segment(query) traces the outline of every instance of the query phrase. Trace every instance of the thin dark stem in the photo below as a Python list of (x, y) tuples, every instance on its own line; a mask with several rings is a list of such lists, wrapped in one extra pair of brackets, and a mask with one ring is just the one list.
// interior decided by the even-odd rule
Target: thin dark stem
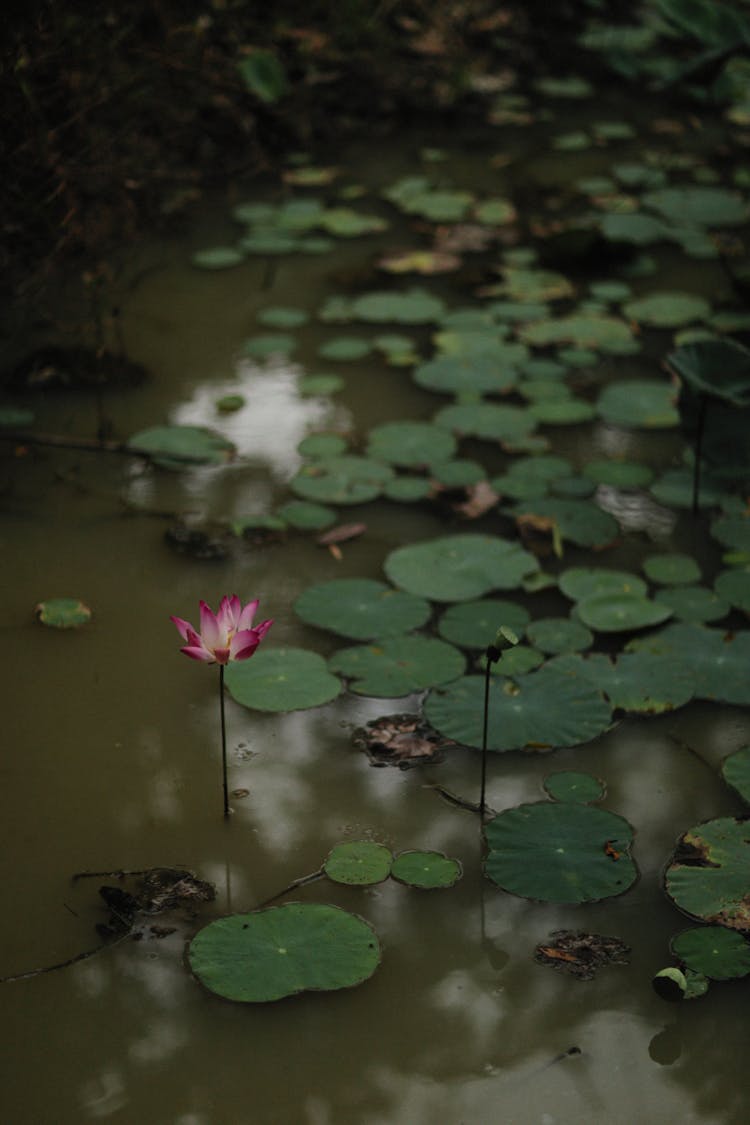
[(225, 704), (224, 695), (224, 665), (220, 663), (219, 668), (220, 674), (219, 678), (221, 730), (222, 752), (223, 786), (224, 817), (229, 819), (230, 813), (228, 798), (227, 761), (226, 742)]
[(700, 401), (694, 452), (693, 490), (692, 503), (692, 512), (693, 516), (697, 515), (699, 510), (699, 500), (701, 465), (702, 448), (708, 400), (706, 395), (701, 394)]
[(488, 656), (486, 660), (485, 673), (484, 698), (483, 721), (482, 744), (481, 781), (479, 808), (480, 821), (484, 821), (486, 802), (485, 798), (486, 792), (487, 737), (488, 727), (489, 695), (491, 668), (491, 661)]

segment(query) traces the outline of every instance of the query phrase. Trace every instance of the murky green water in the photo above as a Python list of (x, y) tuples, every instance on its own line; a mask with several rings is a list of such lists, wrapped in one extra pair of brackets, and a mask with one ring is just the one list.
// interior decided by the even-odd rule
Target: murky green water
[[(506, 895), (481, 878), (477, 818), (440, 801), (431, 783), (471, 795), (478, 784), (479, 755), (458, 751), (444, 765), (406, 772), (374, 768), (351, 746), (351, 729), (381, 714), (409, 709), (417, 700), (382, 701), (349, 696), (318, 710), (273, 716), (251, 713), (228, 701), (231, 788), (248, 788), (228, 825), (221, 818), (215, 671), (183, 660), (168, 614), (194, 617), (199, 597), (215, 604), (225, 591), (260, 597), (262, 614), (276, 617), (272, 641), (332, 652), (338, 642), (298, 623), (290, 607), (311, 582), (344, 575), (379, 576), (383, 558), (393, 545), (440, 533), (446, 525), (428, 510), (376, 503), (344, 513), (367, 522), (369, 534), (344, 546), (340, 563), (303, 534), (262, 548), (241, 544), (226, 563), (198, 563), (175, 555), (164, 542), (165, 519), (123, 513), (117, 496), (158, 509), (189, 509), (223, 520), (272, 507), (301, 461), (294, 449), (305, 433), (332, 425), (362, 433), (381, 420), (430, 416), (437, 400), (377, 359), (343, 369), (348, 386), (335, 400), (302, 399), (289, 363), (264, 374), (235, 358), (259, 308), (274, 303), (316, 309), (328, 293), (341, 291), (340, 271), (366, 269), (378, 244), (372, 238), (348, 243), (334, 256), (283, 261), (267, 290), (261, 262), (210, 275), (189, 268), (189, 252), (225, 234), (222, 205), (184, 240), (150, 249), (146, 264), (154, 267), (123, 298), (123, 325), (131, 356), (152, 368), (155, 378), (142, 389), (106, 396), (119, 435), (165, 420), (216, 424), (237, 443), (244, 460), (228, 467), (158, 475), (117, 456), (47, 449), (5, 461), (3, 625), (5, 747), (2, 769), (4, 922), (0, 950), (0, 974), (11, 974), (65, 960), (97, 944), (99, 878), (71, 882), (72, 873), (183, 864), (219, 887), (218, 901), (201, 918), (251, 908), (319, 866), (334, 843), (371, 837), (397, 850), (432, 847), (462, 859), (465, 878), (449, 892), (417, 894), (391, 881), (366, 891), (312, 883), (293, 897), (336, 903), (371, 920), (384, 944), (383, 965), (358, 989), (255, 1006), (229, 1005), (202, 991), (183, 965), (185, 931), (121, 944), (73, 967), (0, 986), (4, 1033), (2, 1119), (12, 1125), (66, 1125), (97, 1120), (148, 1125), (545, 1125), (744, 1122), (747, 981), (714, 987), (701, 1002), (671, 1007), (652, 993), (651, 976), (669, 962), (668, 941), (685, 924), (660, 891), (661, 870), (679, 833), (703, 819), (742, 810), (715, 773), (719, 759), (750, 740), (750, 715), (739, 709), (695, 705), (660, 719), (626, 721), (589, 746), (555, 755), (494, 755), (487, 798), (497, 810), (542, 796), (541, 780), (553, 768), (589, 769), (607, 781), (606, 805), (635, 824), (640, 883), (620, 899), (578, 909), (535, 904)], [(617, 935), (633, 947), (631, 965), (606, 967), (592, 982), (579, 982), (533, 962), (533, 948), (560, 927)], [(601, 426), (554, 431), (554, 447), (580, 464), (607, 449), (666, 465), (676, 441)], [(413, 138), (350, 154), (356, 175), (378, 186), (410, 168), (417, 144), (446, 138)], [(38, 600), (61, 594), (79, 595), (94, 608), (94, 622), (77, 633), (56, 633), (29, 623)], [(86, 394), (37, 403), (40, 428), (90, 436), (95, 429), (95, 406)], [(487, 167), (495, 139), (458, 151), (451, 178), (482, 190), (502, 191), (503, 177)], [(310, 372), (324, 369), (313, 350), (329, 332), (315, 323), (301, 333), (300, 361)], [(683, 518), (657, 542), (700, 546), (706, 528)], [(641, 534), (607, 556), (611, 566), (632, 566), (650, 545)], [(547, 176), (547, 159), (527, 134), (521, 174)], [(220, 420), (212, 404), (223, 393), (240, 390), (248, 407)], [(701, 265), (707, 290), (717, 283), (717, 266)], [(595, 170), (596, 154), (575, 164), (576, 176)], [(565, 563), (585, 561), (586, 553), (570, 548)], [(705, 560), (716, 563), (714, 547), (702, 545)]]

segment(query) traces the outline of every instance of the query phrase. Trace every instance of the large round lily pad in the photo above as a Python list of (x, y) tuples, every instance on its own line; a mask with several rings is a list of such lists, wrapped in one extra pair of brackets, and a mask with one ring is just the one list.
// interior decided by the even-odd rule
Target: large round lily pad
[(455, 395), (504, 393), (513, 388), (518, 378), (517, 370), (511, 365), (501, 366), (494, 356), (482, 354), (469, 356), (457, 354), (439, 356), (416, 367), (412, 374), (414, 381), (420, 386), (433, 391)]
[(295, 493), (303, 498), (324, 503), (347, 504), (363, 503), (379, 496), (385, 485), (394, 475), (393, 467), (370, 459), (354, 455), (343, 455), (332, 457), (322, 458), (313, 464), (305, 465), (291, 481), (290, 486)]
[(453, 644), (467, 648), (484, 649), (494, 641), (499, 627), (503, 625), (508, 626), (517, 635), (522, 636), (530, 619), (530, 614), (525, 608), (513, 602), (502, 599), (483, 599), (481, 600), (458, 603), (449, 607), (441, 616), (438, 625), (438, 631), (443, 638)]
[(677, 907), (689, 915), (707, 922), (742, 932), (750, 932), (750, 896), (748, 892), (748, 873), (750, 869), (750, 821), (723, 817), (700, 824), (686, 832), (680, 839), (665, 875), (666, 891)]
[(750, 974), (750, 942), (738, 933), (723, 926), (702, 926), (686, 930), (675, 936), (671, 942), (672, 952), (687, 968), (714, 980), (725, 980), (739, 978)]
[(333, 906), (313, 903), (291, 903), (247, 914), (237, 914), (216, 920), (199, 931), (188, 947), (188, 958), (191, 969), (200, 982), (212, 992), (227, 999), (244, 1002), (268, 1002), (307, 990), (325, 991), (351, 987), (370, 978), (380, 961), (380, 949), (377, 937), (371, 926), (361, 918)]
[[(493, 677), (490, 685), (487, 748), (494, 751), (571, 746), (591, 740), (610, 726), (611, 709), (599, 691), (583, 680), (560, 671), (549, 665), (544, 665), (536, 671), (520, 677), (517, 682), (500, 676)], [(482, 747), (483, 730), (484, 676), (466, 676), (442, 689), (431, 691), (425, 701), (424, 712), (430, 724), (442, 734), (467, 746)]]
[(329, 669), (351, 681), (349, 689), (358, 694), (384, 698), (401, 696), (454, 680), (461, 676), (465, 667), (464, 657), (456, 648), (439, 639), (416, 636), (407, 636), (386, 639), (377, 644), (354, 646), (335, 652), (329, 661)]
[(520, 586), (523, 577), (539, 569), (536, 560), (516, 543), (499, 537), (475, 534), (466, 534), (439, 538), (398, 548), (388, 554), (384, 565), (385, 573), (393, 584), (405, 590), (433, 600), (446, 602), (473, 600), (493, 590), (509, 590)]
[(629, 853), (633, 832), (627, 821), (614, 813), (587, 805), (564, 802), (541, 802), (508, 809), (486, 824), (485, 834), (489, 850), (484, 868), (490, 879), (506, 891), (533, 900), (556, 903), (579, 903), (596, 901), (624, 893), (637, 879), (637, 869)]
[(288, 647), (275, 649), (260, 648), (250, 660), (229, 663), (225, 671), (225, 684), (233, 698), (244, 706), (262, 711), (283, 712), (319, 706), (329, 702), (338, 696), (341, 690), (340, 681), (327, 670), (325, 660), (316, 653), (299, 648)]
[(423, 625), (430, 616), (431, 608), (426, 600), (416, 595), (393, 589), (385, 584), (372, 579), (342, 578), (310, 586), (294, 602), (294, 610), (304, 622), (356, 640), (367, 640), (406, 633)]
[(729, 632), (719, 629), (713, 629), (697, 624), (675, 623), (648, 637), (627, 644), (628, 651), (651, 651), (669, 659), (688, 662), (695, 681), (695, 697), (740, 705), (750, 705), (750, 679), (747, 674), (750, 663), (750, 634), (746, 631)]
[(521, 445), (536, 428), (537, 423), (528, 410), (521, 407), (487, 402), (459, 403), (442, 408), (434, 417), (435, 422), (461, 436), (465, 435), (498, 442), (507, 447)]
[(718, 187), (699, 185), (664, 188), (646, 193), (642, 198), (645, 206), (662, 214), (673, 223), (709, 227), (719, 227), (739, 225), (748, 220), (748, 207), (739, 193)]
[(597, 404), (598, 413), (608, 423), (627, 428), (671, 428), (679, 425), (679, 413), (674, 404), (676, 396), (675, 390), (668, 382), (646, 379), (611, 382), (600, 394)]
[(672, 615), (673, 609), (666, 604), (633, 594), (624, 594), (604, 593), (581, 599), (577, 604), (577, 613), (581, 621), (590, 628), (598, 632), (620, 632), (640, 629), (662, 623)]
[(591, 654), (586, 657), (567, 655), (555, 660), (554, 666), (571, 674), (580, 676), (592, 686), (604, 694), (613, 708), (631, 713), (658, 713), (677, 708), (689, 702), (695, 691), (695, 681), (688, 664), (682, 660), (643, 651), (622, 653), (613, 659), (602, 653)]
[(390, 874), (393, 857), (389, 849), (383, 845), (369, 841), (354, 841), (334, 846), (324, 864), (324, 870), (327, 877), (333, 881), (344, 884), (361, 886), (374, 884), (384, 881)]
[(569, 618), (553, 617), (534, 620), (529, 624), (526, 631), (529, 642), (544, 653), (555, 654), (574, 652), (590, 648), (594, 639), (592, 633), (581, 623)]
[(730, 613), (730, 602), (722, 598), (710, 588), (695, 586), (678, 586), (660, 590), (655, 596), (655, 600), (663, 603), (671, 608), (676, 619), (688, 622), (703, 623), (721, 620)]
[(561, 573), (558, 581), (560, 590), (568, 597), (575, 601), (598, 595), (626, 595), (645, 596), (647, 591), (646, 583), (637, 575), (624, 571), (599, 567), (571, 567)]
[(453, 435), (446, 429), (425, 421), (396, 421), (385, 423), (370, 430), (366, 453), (368, 457), (402, 467), (418, 467), (449, 460), (456, 451), (456, 441)]
[(441, 853), (432, 851), (407, 851), (399, 854), (395, 859), (390, 873), (394, 879), (407, 885), (425, 890), (446, 888), (454, 885), (462, 877), (462, 866), (460, 862)]
[(664, 585), (690, 585), (700, 580), (701, 574), (699, 566), (692, 557), (677, 553), (667, 553), (669, 554), (652, 555), (643, 560), (643, 571), (652, 582)]

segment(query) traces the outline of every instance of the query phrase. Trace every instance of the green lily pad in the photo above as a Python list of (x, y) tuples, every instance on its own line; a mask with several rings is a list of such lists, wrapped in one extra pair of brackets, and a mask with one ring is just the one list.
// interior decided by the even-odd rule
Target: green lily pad
[(347, 442), (340, 434), (329, 432), (322, 432), (309, 435), (301, 441), (297, 447), (298, 452), (303, 456), (313, 458), (325, 458), (344, 454), (347, 448)]
[(447, 355), (432, 359), (416, 367), (411, 376), (417, 384), (429, 390), (455, 395), (505, 393), (514, 387), (518, 378), (517, 370), (513, 366), (502, 367), (493, 356), (480, 354), (475, 356)]
[(284, 712), (320, 706), (336, 698), (341, 692), (341, 682), (327, 670), (325, 660), (316, 653), (299, 648), (290, 647), (273, 649), (262, 647), (249, 660), (232, 662), (225, 667), (225, 684), (232, 697), (242, 705), (259, 711)]
[[(684, 508), (691, 508), (693, 504), (694, 483), (692, 471), (680, 468), (666, 471), (652, 484), (649, 491), (660, 503), (671, 507)], [(700, 508), (706, 508), (719, 504), (726, 495), (726, 489), (722, 483), (713, 479), (707, 472), (701, 475), (700, 494)]]
[(431, 463), (449, 460), (456, 451), (456, 440), (448, 430), (428, 422), (416, 421), (400, 421), (385, 423), (372, 429), (369, 434), (366, 456), (402, 467), (422, 467)]
[(439, 321), (444, 314), (445, 304), (441, 299), (421, 289), (413, 289), (406, 291), (380, 291), (364, 294), (350, 302), (350, 315), (358, 319), (373, 323), (425, 324)]
[(629, 853), (633, 832), (628, 822), (616, 814), (587, 805), (563, 802), (543, 802), (518, 806), (502, 812), (485, 826), (485, 834), (489, 850), (484, 868), (489, 878), (504, 890), (532, 900), (556, 903), (574, 903), (593, 902), (624, 893), (637, 879), (637, 868)]
[(598, 777), (582, 772), (562, 770), (549, 775), (544, 780), (544, 789), (556, 801), (579, 804), (590, 804), (600, 800), (605, 796), (606, 786)]
[(583, 547), (603, 548), (611, 544), (619, 534), (619, 527), (615, 518), (591, 501), (550, 497), (540, 499), (516, 503), (513, 509), (513, 514), (516, 520), (525, 517), (553, 521), (563, 539)]
[(303, 466), (290, 483), (291, 490), (302, 498), (325, 503), (354, 504), (366, 502), (380, 495), (385, 485), (394, 475), (394, 470), (389, 466), (366, 458), (353, 455), (342, 455), (337, 457), (323, 458), (310, 465)]
[(519, 328), (519, 336), (527, 344), (540, 347), (563, 344), (614, 354), (628, 354), (639, 348), (628, 322), (612, 316), (572, 314), (570, 316), (530, 323)]
[(735, 790), (746, 804), (750, 804), (750, 746), (745, 746), (724, 759), (721, 769), (722, 776), (727, 784)]
[(452, 460), (430, 465), (430, 477), (448, 489), (465, 488), (485, 480), (485, 472), (483, 467), (477, 462), (466, 459), (450, 459)]
[(363, 214), (347, 207), (330, 208), (322, 213), (320, 224), (327, 233), (336, 237), (350, 238), (380, 232), (388, 228), (388, 223), (384, 218), (370, 214)]
[(295, 600), (294, 609), (303, 622), (355, 640), (366, 640), (399, 635), (420, 627), (429, 619), (431, 608), (426, 600), (413, 594), (397, 590), (375, 580), (354, 577), (331, 580), (309, 587)]
[(670, 943), (672, 953), (688, 968), (714, 980), (726, 980), (740, 978), (750, 974), (750, 943), (740, 934), (722, 926), (702, 926), (683, 931), (675, 936)]
[(672, 233), (672, 228), (661, 219), (643, 212), (638, 211), (629, 213), (611, 212), (603, 214), (598, 224), (603, 235), (608, 241), (629, 243), (642, 246), (668, 241)]
[(133, 453), (146, 455), (163, 467), (183, 468), (192, 463), (206, 463), (221, 464), (229, 460), (235, 452), (235, 446), (221, 435), (203, 427), (175, 425), (156, 427), (140, 431), (128, 438), (127, 447)]
[(580, 677), (605, 695), (614, 709), (637, 714), (653, 714), (675, 709), (688, 703), (693, 698), (695, 683), (690, 667), (683, 661), (648, 652), (621, 653), (614, 659), (599, 653), (591, 654), (584, 658), (573, 654), (557, 658), (553, 663), (554, 667)]
[(742, 196), (738, 193), (721, 188), (698, 186), (682, 186), (662, 189), (645, 193), (641, 199), (645, 206), (662, 214), (671, 222), (678, 224), (712, 227), (720, 227), (742, 225), (748, 219), (748, 208)]
[(268, 1002), (308, 990), (326, 991), (355, 986), (369, 978), (380, 963), (380, 949), (377, 937), (371, 926), (362, 919), (337, 907), (314, 903), (291, 903), (247, 914), (237, 914), (216, 920), (198, 932), (188, 947), (188, 959), (192, 972), (208, 990), (227, 999), (244, 1002)]
[(750, 633), (741, 630), (733, 633), (692, 623), (673, 623), (653, 635), (627, 643), (627, 651), (649, 651), (676, 660), (688, 662), (694, 679), (696, 697), (739, 705), (750, 705), (750, 684), (747, 673), (750, 662)]
[(668, 967), (655, 974), (651, 982), (655, 992), (663, 999), (669, 1001), (677, 1001), (698, 999), (706, 994), (710, 983), (706, 977), (701, 974), (688, 970), (684, 973), (676, 967)]
[(528, 639), (533, 646), (545, 653), (554, 655), (569, 652), (575, 652), (590, 648), (594, 640), (592, 633), (583, 625), (569, 618), (539, 618), (528, 625), (526, 631)]
[(551, 489), (552, 495), (572, 499), (587, 499), (596, 493), (596, 487), (593, 481), (584, 476), (573, 475), (561, 477), (551, 483)]
[(674, 404), (675, 390), (668, 382), (646, 379), (613, 382), (603, 389), (597, 402), (597, 413), (608, 423), (628, 428), (671, 428), (679, 425), (679, 413)]
[(215, 405), (216, 409), (221, 413), (233, 413), (241, 409), (245, 405), (246, 401), (245, 396), (238, 394), (227, 394), (216, 400)]
[(518, 217), (516, 209), (512, 201), (502, 198), (492, 198), (484, 201), (476, 206), (474, 210), (474, 216), (479, 223), (494, 226), (500, 226), (515, 222)]
[(503, 677), (513, 678), (524, 675), (540, 667), (544, 662), (545, 658), (542, 652), (527, 645), (520, 644), (504, 651), (499, 661), (493, 668), (494, 674)]
[(530, 615), (524, 607), (508, 600), (488, 598), (476, 601), (463, 602), (449, 607), (441, 616), (438, 622), (438, 631), (441, 637), (455, 645), (471, 649), (485, 649), (493, 643), (499, 626), (505, 625), (512, 629), (517, 635), (522, 636), (530, 619)]
[(504, 265), (501, 271), (503, 280), (499, 288), (500, 292), (516, 302), (525, 303), (537, 303), (572, 297), (575, 295), (575, 287), (569, 279), (560, 273), (521, 266)]
[(341, 336), (330, 340), (319, 347), (317, 353), (319, 357), (328, 360), (346, 362), (361, 359), (370, 353), (372, 349), (371, 342), (361, 337), (353, 336)]
[(279, 333), (277, 334), (264, 334), (246, 339), (242, 345), (244, 354), (253, 358), (261, 359), (276, 355), (289, 355), (294, 351), (297, 343), (294, 337), (288, 334)]
[(583, 623), (598, 632), (620, 632), (640, 629), (663, 623), (674, 613), (670, 606), (632, 593), (611, 593), (599, 594), (580, 599), (577, 603), (577, 615)]
[(279, 508), (276, 514), (288, 525), (302, 531), (313, 530), (322, 530), (333, 525), (337, 518), (337, 513), (332, 509), (320, 504), (300, 500), (289, 502)]
[(730, 613), (730, 603), (721, 598), (712, 590), (698, 585), (674, 587), (661, 590), (655, 595), (655, 600), (663, 603), (671, 608), (676, 619), (687, 622), (702, 623), (720, 620)]
[(643, 569), (650, 581), (663, 585), (688, 585), (700, 580), (701, 574), (698, 564), (689, 556), (677, 553), (647, 556), (643, 561)]
[(750, 869), (750, 821), (721, 817), (698, 825), (681, 836), (665, 874), (666, 893), (678, 908), (689, 915), (707, 922), (741, 932), (750, 932), (750, 903), (747, 874)]
[(432, 851), (409, 851), (400, 853), (394, 860), (391, 873), (394, 879), (409, 886), (424, 890), (448, 888), (454, 885), (462, 876), (462, 866), (458, 860), (448, 857), (441, 853)]
[(343, 389), (345, 382), (340, 376), (334, 375), (321, 374), (301, 377), (298, 381), (297, 386), (300, 394), (307, 396), (325, 396), (333, 394)]
[[(494, 751), (572, 746), (593, 739), (610, 725), (611, 710), (600, 692), (588, 684), (550, 665), (544, 665), (515, 682), (502, 676), (493, 677), (490, 686), (487, 747)], [(443, 689), (431, 691), (425, 701), (424, 712), (427, 719), (441, 734), (468, 746), (481, 747), (483, 734), (484, 676), (466, 676)]]
[(693, 294), (675, 291), (654, 293), (631, 301), (623, 305), (623, 312), (630, 320), (662, 328), (677, 328), (697, 320), (704, 320), (709, 316), (711, 309), (710, 304), (703, 298)]
[(26, 427), (32, 424), (35, 420), (35, 416), (33, 412), (27, 409), (10, 406), (0, 407), (0, 428), (10, 429), (17, 428)]
[(291, 329), (299, 327), (307, 323), (310, 315), (304, 310), (298, 308), (284, 307), (270, 307), (260, 311), (257, 315), (258, 321), (265, 326), (282, 329)]
[(612, 460), (606, 460), (588, 462), (582, 469), (583, 473), (597, 483), (623, 489), (640, 489), (648, 486), (653, 479), (654, 473), (649, 467), (637, 463)]
[(69, 597), (59, 597), (41, 601), (35, 608), (36, 617), (42, 624), (61, 629), (76, 628), (90, 621), (92, 614), (91, 609), (78, 599)]
[(384, 881), (390, 875), (393, 856), (389, 849), (382, 845), (368, 841), (355, 841), (337, 845), (332, 849), (324, 864), (324, 870), (327, 877), (337, 883), (360, 886), (377, 884)]
[(245, 252), (233, 246), (218, 246), (195, 252), (190, 259), (194, 266), (203, 269), (216, 270), (230, 268), (241, 264), (245, 259)]
[(425, 477), (400, 475), (385, 483), (383, 494), (389, 499), (397, 502), (406, 503), (416, 502), (426, 499), (431, 496), (433, 489), (431, 480)]
[(458, 404), (445, 407), (434, 416), (434, 422), (460, 436), (470, 436), (498, 442), (502, 445), (511, 448), (520, 446), (536, 428), (537, 423), (528, 410), (520, 407), (501, 405), (489, 402)]
[(639, 576), (625, 571), (595, 567), (571, 567), (561, 573), (558, 580), (559, 587), (566, 596), (575, 601), (598, 595), (635, 595), (641, 597), (646, 595), (647, 585)]
[(742, 408), (750, 405), (750, 350), (734, 340), (706, 339), (684, 344), (667, 355), (666, 362), (694, 392), (712, 397)]
[(578, 425), (589, 421), (596, 416), (596, 411), (591, 404), (581, 399), (571, 398), (565, 399), (538, 401), (532, 404), (529, 409), (532, 416), (539, 424), (548, 425)]
[(465, 665), (464, 657), (457, 649), (441, 640), (418, 636), (391, 637), (375, 644), (355, 646), (337, 651), (329, 660), (328, 668), (351, 681), (349, 689), (357, 694), (379, 697), (398, 697), (451, 681), (462, 675)]
[(473, 202), (473, 197), (471, 193), (465, 191), (427, 190), (412, 193), (400, 200), (400, 207), (409, 214), (415, 214), (434, 222), (442, 223), (459, 222), (464, 218)]
[(536, 560), (516, 543), (499, 537), (475, 534), (466, 534), (440, 538), (397, 548), (388, 555), (384, 564), (385, 573), (393, 584), (405, 590), (435, 601), (470, 601), (494, 590), (510, 590), (519, 586), (523, 577), (538, 569)]
[(716, 594), (734, 607), (750, 615), (750, 567), (745, 566), (723, 571), (718, 575), (714, 583)]
[(247, 89), (264, 103), (270, 105), (276, 102), (288, 92), (288, 80), (284, 66), (273, 50), (257, 48), (244, 56), (237, 62), (236, 67)]

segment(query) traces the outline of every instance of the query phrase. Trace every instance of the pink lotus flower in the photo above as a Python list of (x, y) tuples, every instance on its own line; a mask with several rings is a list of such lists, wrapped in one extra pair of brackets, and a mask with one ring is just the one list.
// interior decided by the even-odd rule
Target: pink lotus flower
[(185, 619), (174, 616), (170, 617), (186, 644), (180, 651), (192, 659), (225, 665), (232, 661), (248, 660), (254, 653), (273, 623), (271, 618), (252, 628), (252, 623), (259, 604), (258, 598), (243, 606), (237, 595), (223, 597), (217, 614), (204, 602), (200, 601), (200, 633)]

